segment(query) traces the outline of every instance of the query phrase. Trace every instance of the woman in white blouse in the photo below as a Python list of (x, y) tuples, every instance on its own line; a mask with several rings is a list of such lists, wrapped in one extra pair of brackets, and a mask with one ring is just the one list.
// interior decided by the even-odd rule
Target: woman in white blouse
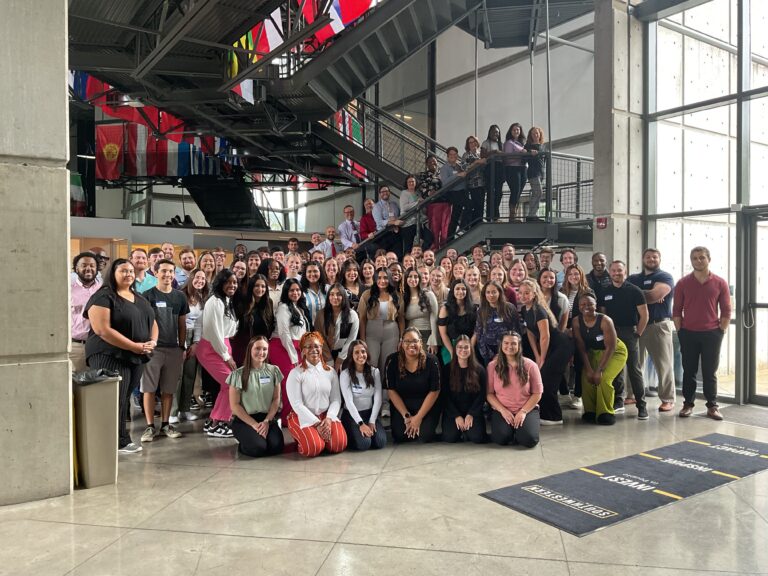
[[(299, 342), (303, 335), (311, 329), (310, 317), (300, 285), (299, 281), (295, 279), (287, 279), (283, 285), (280, 301), (275, 314), (276, 327), (270, 340), (269, 351), (270, 362), (278, 367), (283, 375), (287, 375), (299, 362)], [(283, 405), (282, 403), (281, 418), (284, 426), (291, 406), (286, 394), (286, 378), (284, 377), (281, 384)]]
[(346, 290), (339, 284), (334, 284), (328, 291), (327, 301), (323, 311), (316, 316), (314, 326), (315, 330), (324, 336), (325, 343), (323, 353), (326, 362), (332, 363), (337, 371), (341, 368), (343, 362), (347, 357), (350, 343), (357, 338), (359, 327), (359, 318), (356, 312), (351, 309)]
[(350, 353), (340, 376), (340, 387), (345, 406), (341, 419), (353, 449), (358, 450), (378, 449), (386, 446), (386, 432), (379, 417), (382, 403), (382, 385), (379, 370), (368, 363), (368, 351), (366, 343), (361, 340), (355, 340), (350, 345)]
[(308, 332), (303, 335), (300, 342), (302, 360), (288, 375), (286, 386), (287, 396), (292, 408), (287, 417), (288, 429), (297, 444), (299, 454), (306, 457), (314, 457), (326, 450), (331, 453), (343, 452), (347, 445), (347, 435), (339, 419), (341, 400), (338, 376), (333, 368), (326, 364), (322, 357), (323, 339), (318, 332)]

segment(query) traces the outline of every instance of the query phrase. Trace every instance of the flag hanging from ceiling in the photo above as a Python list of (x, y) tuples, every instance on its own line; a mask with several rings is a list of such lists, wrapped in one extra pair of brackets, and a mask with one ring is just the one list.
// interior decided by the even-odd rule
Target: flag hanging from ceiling
[[(310, 45), (316, 47), (337, 34), (371, 8), (376, 3), (371, 0), (334, 0), (329, 8), (329, 13), (332, 22), (316, 32)], [(318, 9), (318, 0), (307, 0), (303, 7), (303, 14), (306, 21), (310, 24), (314, 22)]]
[(70, 216), (86, 216), (86, 197), (82, 185), (81, 177), (79, 173), (70, 173)]
[[(279, 7), (271, 13), (271, 17), (258, 23), (235, 43), (234, 47), (254, 51), (246, 60), (246, 66), (257, 61), (276, 48), (282, 43), (283, 26), (281, 9)], [(253, 80), (247, 79), (231, 90), (251, 104), (255, 102), (253, 86)], [(235, 51), (229, 53), (228, 66), (229, 78), (235, 77), (241, 70), (240, 61)]]
[(119, 178), (122, 170), (124, 134), (123, 124), (112, 124), (108, 125), (100, 125), (96, 126), (96, 178), (104, 180), (115, 180)]

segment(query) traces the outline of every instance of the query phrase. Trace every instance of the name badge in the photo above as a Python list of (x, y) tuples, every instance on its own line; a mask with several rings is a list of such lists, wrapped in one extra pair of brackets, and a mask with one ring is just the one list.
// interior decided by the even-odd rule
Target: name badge
[(156, 307), (159, 308), (166, 308), (167, 306), (166, 302), (162, 301), (158, 301), (157, 303), (156, 301)]
[(648, 285), (652, 284), (652, 280), (649, 279), (644, 281), (644, 285)]
[(503, 323), (503, 318), (500, 318), (498, 317), (494, 319), (494, 322), (499, 323)]
[(604, 335), (600, 334), (596, 336), (595, 340), (598, 341), (603, 341), (604, 339)]
[(609, 301), (613, 300), (613, 295), (606, 295), (604, 298), (605, 301)]
[(263, 385), (267, 385), (271, 383), (271, 378), (268, 376), (260, 376), (259, 379), (260, 384)]

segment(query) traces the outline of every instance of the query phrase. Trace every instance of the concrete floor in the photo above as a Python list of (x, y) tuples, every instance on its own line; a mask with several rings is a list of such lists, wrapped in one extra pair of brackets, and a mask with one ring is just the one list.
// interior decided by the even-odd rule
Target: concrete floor
[[(520, 574), (590, 576), (663, 576), (701, 574), (768, 574), (768, 474), (757, 475), (655, 511), (580, 539), (477, 496), (481, 492), (715, 432), (768, 442), (768, 429), (697, 418), (682, 420), (671, 414), (659, 415), (653, 402), (650, 422), (637, 422), (633, 407), (610, 429), (580, 424), (577, 412), (567, 411), (565, 426), (542, 429), (542, 442), (534, 450), (466, 445), (397, 446), (367, 453), (346, 453), (306, 460), (294, 454), (258, 460), (238, 456), (234, 441), (204, 438), (200, 422), (181, 424), (185, 437), (174, 441), (162, 436), (138, 454), (120, 457), (118, 485), (77, 491), (71, 496), (0, 509), (0, 575), (182, 575), (203, 574), (379, 575)], [(140, 419), (134, 420), (134, 440), (141, 435)]]

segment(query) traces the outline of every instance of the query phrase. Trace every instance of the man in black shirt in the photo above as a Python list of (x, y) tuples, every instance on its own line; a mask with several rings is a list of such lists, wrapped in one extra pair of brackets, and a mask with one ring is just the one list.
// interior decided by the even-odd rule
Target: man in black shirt
[[(611, 285), (603, 289), (599, 297), (600, 309), (613, 320), (618, 338), (627, 346), (628, 356), (626, 367), (633, 390), (638, 412), (638, 419), (645, 420), (649, 419), (645, 399), (645, 385), (640, 363), (639, 340), (648, 323), (648, 308), (642, 291), (626, 281), (626, 264), (619, 260), (614, 260), (610, 266)], [(615, 399), (615, 412), (624, 412), (624, 403), (622, 399), (624, 388), (624, 377), (622, 372), (614, 379)]]
[(592, 255), (592, 269), (587, 275), (587, 280), (590, 287), (595, 294), (599, 296), (602, 289), (608, 287), (611, 283), (611, 278), (607, 268), (607, 259), (605, 253), (597, 252)]
[(173, 396), (176, 391), (181, 374), (184, 359), (186, 339), (186, 315), (190, 312), (184, 293), (172, 288), (175, 271), (173, 260), (161, 259), (155, 264), (155, 271), (158, 282), (157, 286), (145, 292), (144, 297), (148, 300), (154, 311), (159, 330), (157, 344), (152, 357), (145, 369), (141, 384), (147, 427), (141, 438), (142, 442), (151, 442), (157, 434), (154, 425), (154, 407), (156, 394), (159, 388), (161, 395), (161, 432), (172, 439), (182, 436), (169, 422)]

